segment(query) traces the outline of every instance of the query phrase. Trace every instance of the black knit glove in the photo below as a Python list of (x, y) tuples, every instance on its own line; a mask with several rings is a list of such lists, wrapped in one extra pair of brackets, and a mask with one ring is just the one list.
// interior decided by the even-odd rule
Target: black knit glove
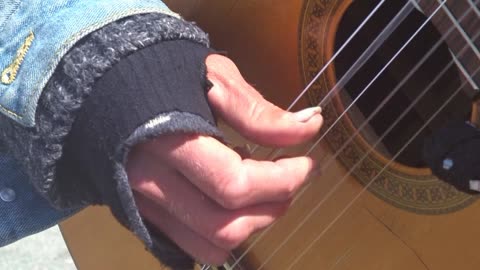
[(218, 136), (213, 115), (207, 103), (206, 90), (205, 58), (212, 51), (204, 46), (188, 41), (179, 40), (162, 42), (139, 51), (122, 60), (95, 83), (94, 91), (81, 108), (66, 142), (64, 154), (57, 167), (58, 191), (67, 200), (78, 201), (85, 200), (91, 203), (109, 205), (113, 213), (119, 221), (145, 241), (148, 247), (159, 254), (163, 260), (185, 260), (184, 256), (179, 256), (179, 249), (164, 255), (165, 251), (159, 252), (151, 235), (143, 226), (138, 218), (139, 214), (134, 202), (124, 167), (127, 153), (132, 145), (155, 136), (167, 133), (198, 133)]
[(129, 17), (110, 24), (86, 36), (65, 55), (42, 92), (36, 112), (36, 125), (31, 128), (26, 128), (0, 114), (0, 139), (21, 164), (37, 191), (55, 206), (60, 208), (85, 206), (92, 204), (108, 204), (118, 220), (137, 235), (153, 253), (176, 269), (188, 269), (193, 263), (191, 259), (172, 244), (151, 233), (146, 227), (137, 210), (124, 168), (128, 152), (132, 145), (163, 133), (192, 132), (216, 136), (220, 136), (205, 97), (206, 86), (204, 60), (210, 52), (207, 35), (192, 23), (163, 14), (143, 14)]

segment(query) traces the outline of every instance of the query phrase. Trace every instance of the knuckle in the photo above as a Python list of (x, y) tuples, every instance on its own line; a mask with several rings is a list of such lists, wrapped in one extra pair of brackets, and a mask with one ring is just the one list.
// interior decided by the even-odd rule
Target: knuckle
[(220, 197), (219, 202), (223, 208), (231, 210), (238, 209), (244, 206), (246, 199), (250, 193), (251, 189), (251, 185), (250, 185), (248, 180), (244, 173), (238, 172), (233, 174), (232, 173), (227, 182), (226, 180), (221, 192), (220, 193)]
[(228, 77), (226, 78), (225, 79), (225, 85), (227, 85), (228, 89), (237, 89), (239, 88), (239, 84), (237, 79), (236, 78)]
[(222, 207), (229, 210), (233, 210), (237, 209), (241, 207), (241, 204), (238, 199), (237, 199), (232, 196), (225, 196), (225, 198), (221, 200), (220, 204), (221, 204)]
[(282, 185), (279, 185), (280, 192), (284, 198), (291, 198), (296, 192), (300, 186), (301, 186), (305, 179), (304, 179), (297, 173), (295, 172), (293, 173), (281, 168), (279, 164), (277, 175), (280, 177), (287, 175), (289, 175), (289, 177), (287, 178), (283, 178), (286, 180), (282, 182)]
[(246, 240), (247, 240), (251, 233), (251, 229), (246, 222), (242, 221), (244, 219), (240, 219), (231, 225), (226, 227), (222, 230), (216, 233), (214, 240), (217, 244), (224, 248), (229, 250), (234, 249)]

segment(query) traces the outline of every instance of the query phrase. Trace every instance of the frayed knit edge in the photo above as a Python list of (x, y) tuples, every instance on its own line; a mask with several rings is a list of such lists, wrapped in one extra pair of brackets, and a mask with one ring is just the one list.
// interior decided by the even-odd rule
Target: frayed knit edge
[(190, 113), (180, 112), (171, 112), (159, 115), (135, 130), (123, 144), (118, 147), (115, 159), (115, 173), (114, 177), (117, 184), (117, 192), (124, 210), (127, 214), (130, 229), (145, 243), (147, 248), (165, 263), (167, 263), (176, 269), (193, 269), (184, 267), (187, 259), (191, 260), (188, 256), (177, 247), (169, 244), (157, 239), (152, 239), (152, 235), (143, 222), (133, 197), (133, 193), (129, 183), (125, 168), (127, 161), (127, 157), (133, 146), (152, 138), (167, 134), (176, 133), (194, 133), (212, 136), (222, 139), (222, 135), (218, 129), (207, 122), (201, 117)]

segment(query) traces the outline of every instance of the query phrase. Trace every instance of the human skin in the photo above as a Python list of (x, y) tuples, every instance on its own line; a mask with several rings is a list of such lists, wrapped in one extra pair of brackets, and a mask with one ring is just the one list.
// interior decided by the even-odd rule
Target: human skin
[[(212, 137), (195, 134), (164, 135), (136, 146), (129, 155), (127, 166), (127, 172), (139, 210), (143, 217), (159, 229), (185, 251), (200, 262), (217, 265), (222, 264), (228, 257), (229, 252), (237, 247), (253, 233), (271, 224), (286, 211), (294, 194), (302, 185), (315, 166), (314, 161), (309, 157), (303, 156), (283, 158), (272, 161), (251, 159), (239, 154), (216, 139)], [(213, 54), (206, 58), (207, 77), (213, 85), (208, 94), (208, 100), (215, 113), (240, 134), (258, 144), (279, 147), (289, 146), (305, 142), (318, 133), (323, 121), (320, 108), (311, 108), (295, 113), (286, 112), (267, 101), (251, 86), (245, 81), (234, 63), (224, 56)]]

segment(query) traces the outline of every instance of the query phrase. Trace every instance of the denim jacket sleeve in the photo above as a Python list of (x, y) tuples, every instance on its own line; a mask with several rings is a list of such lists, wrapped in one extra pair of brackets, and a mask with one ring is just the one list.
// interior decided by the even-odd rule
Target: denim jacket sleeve
[[(161, 1), (129, 0), (115, 1), (114, 6), (110, 0), (96, 1), (55, 1), (32, 0), (24, 1), (8, 0), (4, 6), (0, 5), (0, 42), (0, 68), (2, 72), (0, 79), (0, 141), (7, 149), (1, 153), (0, 168), (0, 189), (9, 185), (18, 189), (33, 201), (29, 204), (18, 204), (18, 212), (29, 213), (36, 211), (43, 219), (29, 220), (27, 228), (20, 227), (21, 233), (8, 232), (4, 244), (48, 227), (78, 208), (94, 203), (105, 203), (102, 199), (78, 196), (71, 200), (63, 194), (56, 177), (57, 166), (63, 154), (65, 142), (75, 121), (76, 115), (81, 109), (85, 100), (91, 95), (94, 83), (123, 58), (142, 49), (166, 40), (188, 40), (206, 47), (210, 45), (207, 35), (192, 23), (187, 22), (170, 12)], [(116, 194), (126, 194), (114, 208), (120, 208), (121, 223), (136, 234), (159, 258), (163, 253), (179, 253), (158, 246), (159, 242), (146, 228), (135, 206), (124, 172), (125, 151), (119, 151), (124, 154), (113, 159), (111, 164), (115, 170), (110, 177), (118, 183), (110, 191)], [(197, 121), (197, 132), (212, 135), (220, 134), (211, 122), (203, 120), (194, 115), (172, 112), (167, 114), (178, 127), (183, 125), (178, 122), (191, 123)], [(141, 125), (129, 136), (130, 142), (119, 142), (118, 148), (137, 142), (156, 134), (165, 127), (158, 127), (146, 129)], [(179, 261), (184, 265), (185, 255), (175, 256), (169, 257)], [(13, 215), (11, 225), (20, 222), (17, 215)], [(96, 62), (82, 61), (93, 52), (87, 59), (104, 59)], [(0, 221), (0, 231), (9, 226)], [(166, 117), (165, 114), (150, 117)], [(27, 1), (31, 6), (23, 6)], [(82, 13), (82, 8), (88, 12)]]
[(0, 150), (0, 247), (11, 243), (26, 236), (46, 229), (54, 225), (61, 220), (76, 212), (77, 209), (67, 209), (61, 210), (53, 208), (46, 199), (40, 196), (34, 189), (27, 176), (12, 156), (7, 154), (4, 150)]
[(108, 0), (71, 0), (67, 1), (43, 0), (8, 0), (0, 6), (0, 67), (1, 71), (0, 82), (0, 112), (25, 126), (31, 127), (35, 125), (35, 112), (42, 90), (53, 73), (60, 60), (73, 45), (86, 35), (113, 21), (136, 14), (156, 12), (178, 16), (167, 8), (161, 1), (153, 0), (141, 0), (136, 1), (126, 0), (112, 2)]

